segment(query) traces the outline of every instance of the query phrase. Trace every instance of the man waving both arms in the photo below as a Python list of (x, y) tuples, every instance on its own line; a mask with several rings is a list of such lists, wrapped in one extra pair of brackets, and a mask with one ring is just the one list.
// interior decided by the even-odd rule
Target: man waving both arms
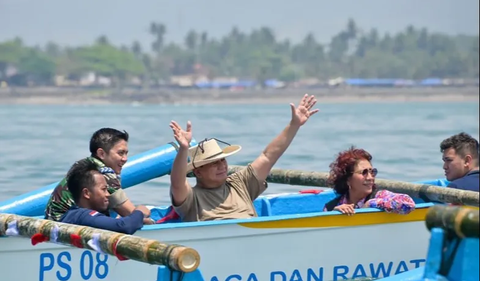
[[(305, 95), (301, 100), (298, 107), (290, 103), (292, 116), (290, 122), (285, 128), (265, 149), (254, 161), (241, 171), (228, 175), (228, 165), (225, 158), (236, 153), (242, 148), (238, 145), (229, 145), (221, 150), (216, 138), (202, 141), (190, 149), (189, 144), (192, 138), (192, 127), (189, 120), (185, 131), (174, 121), (169, 124), (180, 147), (173, 164), (171, 174), (171, 198), (173, 206), (184, 222), (257, 217), (253, 201), (266, 190), (267, 186), (265, 181), (273, 166), (288, 147), (302, 125), (313, 115), (318, 112), (318, 109), (311, 110), (316, 103), (314, 96)], [(196, 179), (196, 185), (192, 188), (189, 184), (186, 177), (187, 173), (193, 171)]]

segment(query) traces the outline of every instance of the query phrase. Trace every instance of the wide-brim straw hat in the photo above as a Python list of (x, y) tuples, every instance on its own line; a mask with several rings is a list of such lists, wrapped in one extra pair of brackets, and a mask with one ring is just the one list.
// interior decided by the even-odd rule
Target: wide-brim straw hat
[(197, 144), (197, 145), (189, 149), (189, 161), (187, 165), (187, 172), (189, 172), (196, 168), (209, 164), (232, 155), (240, 151), (242, 146), (236, 145), (229, 145), (222, 149), (219, 145), (216, 139), (205, 139)]

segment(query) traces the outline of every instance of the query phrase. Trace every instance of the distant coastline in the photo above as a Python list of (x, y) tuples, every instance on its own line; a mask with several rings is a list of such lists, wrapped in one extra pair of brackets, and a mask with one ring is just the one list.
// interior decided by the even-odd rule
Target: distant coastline
[(253, 90), (236, 91), (220, 90), (193, 90), (171, 89), (145, 90), (134, 90), (128, 89), (120, 91), (104, 90), (88, 90), (80, 88), (64, 88), (51, 87), (47, 88), (16, 88), (12, 89), (0, 88), (0, 104), (42, 104), (46, 105), (65, 104), (73, 105), (78, 104), (186, 104), (271, 104), (297, 102), (298, 98), (305, 93), (314, 94), (321, 103), (386, 102), (479, 102), (479, 87), (404, 88), (325, 88), (307, 89), (303, 88), (295, 89)]

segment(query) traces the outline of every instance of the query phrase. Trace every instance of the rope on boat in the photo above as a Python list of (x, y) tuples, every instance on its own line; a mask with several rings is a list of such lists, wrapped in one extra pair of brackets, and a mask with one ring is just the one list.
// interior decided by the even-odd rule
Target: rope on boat
[(429, 230), (436, 228), (441, 228), (454, 235), (460, 238), (479, 238), (479, 210), (475, 209), (456, 206), (435, 205), (430, 208), (426, 216), (426, 225)]
[[(420, 184), (382, 179), (376, 179), (375, 181), (377, 188), (388, 190), (393, 192), (407, 194), (413, 197), (421, 198), (426, 201), (447, 203), (473, 206), (480, 207), (480, 202), (479, 193), (474, 191), (470, 191), (424, 184)], [(305, 171), (299, 170), (277, 169), (272, 169), (266, 180), (270, 183), (286, 184), (304, 186), (328, 187), (327, 181), (329, 174), (324, 172)], [(245, 168), (245, 166), (229, 165), (229, 174), (233, 173)]]
[[(115, 256), (121, 260), (129, 259), (154, 265), (163, 265), (168, 267), (173, 270), (187, 273), (196, 270), (200, 263), (200, 257), (198, 252), (194, 249), (178, 245), (163, 243), (159, 241), (90, 227), (63, 223), (54, 221), (10, 214), (0, 214), (0, 236), (18, 236), (31, 238), (32, 245), (42, 242), (57, 243), (75, 247), (88, 249)], [(56, 235), (51, 235), (54, 231)], [(52, 237), (55, 237), (52, 242)]]

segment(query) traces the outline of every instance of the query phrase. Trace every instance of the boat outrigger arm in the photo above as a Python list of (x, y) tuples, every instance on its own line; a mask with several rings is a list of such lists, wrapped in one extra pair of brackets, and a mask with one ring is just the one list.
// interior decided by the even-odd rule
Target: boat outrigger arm
[(479, 281), (479, 210), (472, 208), (436, 205), (431, 207), (426, 216), (426, 225), (431, 234), (429, 249), (427, 254), (425, 266), (400, 274), (377, 280), (380, 281), (399, 281), (403, 280), (418, 281)]
[(133, 260), (154, 265), (162, 265), (167, 267), (171, 270), (185, 273), (195, 271), (198, 267), (200, 263), (200, 257), (198, 252), (191, 248), (173, 244), (168, 244), (155, 240), (84, 226), (75, 225), (37, 218), (27, 217), (10, 214), (0, 214), (0, 236), (18, 236), (31, 238), (32, 246), (42, 242), (59, 244), (92, 250), (104, 254), (112, 255), (116, 257), (120, 260)]
[[(415, 198), (419, 198), (427, 202), (438, 202), (479, 207), (480, 203), (478, 192), (448, 188), (421, 183), (413, 183), (396, 181), (376, 178), (375, 183), (378, 189), (384, 189), (393, 192), (407, 194)], [(266, 180), (268, 183), (288, 184), (292, 185), (305, 186), (326, 187), (329, 174), (324, 172), (305, 171), (299, 170), (276, 169), (272, 169)], [(229, 165), (229, 173), (233, 173), (246, 167), (244, 166)]]

